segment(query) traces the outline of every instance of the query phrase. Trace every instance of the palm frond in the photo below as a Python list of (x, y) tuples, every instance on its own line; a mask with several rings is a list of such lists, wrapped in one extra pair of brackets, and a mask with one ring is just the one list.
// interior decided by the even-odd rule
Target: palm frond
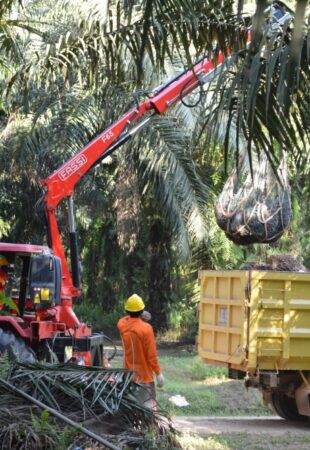
[(204, 214), (206, 204), (207, 188), (197, 172), (195, 164), (192, 158), (190, 147), (190, 138), (191, 134), (182, 124), (182, 113), (177, 115), (161, 117), (153, 121), (153, 126), (147, 130), (147, 136), (143, 135), (139, 138), (136, 152), (139, 162), (139, 172), (143, 192), (151, 192), (172, 231), (179, 255), (184, 261), (190, 257), (190, 240), (201, 240), (207, 236), (207, 227)]
[(299, 4), (295, 20), (289, 18), (281, 28), (274, 29), (271, 20), (261, 32), (254, 35), (254, 40), (248, 49), (241, 50), (230, 58), (214, 86), (211, 105), (207, 113), (207, 123), (212, 135), (218, 136), (218, 132), (223, 116), (228, 116), (226, 134), (226, 153), (231, 142), (231, 135), (234, 128), (239, 130), (235, 147), (238, 148), (241, 139), (247, 139), (249, 155), (253, 148), (268, 153), (272, 165), (277, 168), (279, 161), (279, 149), (290, 152), (296, 160), (310, 148), (309, 119), (309, 70), (310, 66), (309, 49), (310, 30), (308, 25), (299, 22), (305, 11), (304, 4), (301, 12)]
[(21, 6), (22, 6), (22, 0), (2, 0), (0, 6), (0, 22), (6, 14), (10, 11), (11, 11), (14, 5)]
[(134, 384), (132, 380), (134, 373), (123, 369), (88, 368), (67, 364), (28, 364), (16, 363), (12, 368), (7, 378), (10, 383), (17, 387), (22, 387), (25, 392), (34, 398), (78, 421), (97, 416), (118, 414), (125, 417), (128, 423), (135, 427), (137, 419), (142, 420), (147, 425), (156, 421), (151, 410), (138, 403), (133, 394)]
[[(132, 382), (133, 372), (122, 369), (89, 368), (67, 364), (24, 364), (16, 362), (10, 365), (10, 370), (6, 373), (5, 378), (9, 383), (47, 406), (57, 410), (70, 419), (79, 423), (92, 418), (101, 421), (115, 419), (118, 424), (118, 430), (128, 430), (128, 441), (137, 442), (144, 441), (139, 431), (151, 428), (163, 434), (174, 434), (173, 428), (169, 420), (153, 414), (152, 410), (146, 408), (136, 400), (134, 395), (135, 383)], [(36, 408), (32, 409), (21, 400), (16, 393), (9, 393), (3, 383), (0, 382), (0, 395), (1, 403), (8, 406), (0, 411), (0, 424), (2, 432), (9, 433), (10, 423), (14, 413), (14, 424), (19, 418), (20, 424), (24, 427), (23, 436), (31, 433), (31, 424), (29, 420)], [(46, 437), (52, 441), (52, 437), (48, 432)], [(7, 442), (6, 435), (3, 442)]]
[[(184, 65), (190, 66), (195, 57), (213, 49), (216, 41), (218, 49), (226, 50), (230, 46), (236, 43), (236, 19), (232, 12), (232, 2), (196, 2), (172, 1), (164, 2), (152, 0), (141, 7), (139, 2), (132, 3), (129, 8), (121, 8), (112, 4), (108, 21), (106, 17), (106, 6), (93, 7), (91, 16), (88, 8), (80, 8), (81, 15), (78, 22), (72, 12), (72, 2), (57, 2), (52, 13), (33, 7), (37, 17), (40, 17), (40, 24), (36, 23), (32, 24), (26, 9), (19, 23), (16, 22), (15, 27), (23, 25), (29, 36), (24, 45), (24, 52), (30, 64), (16, 69), (16, 74), (8, 85), (9, 91), (16, 83), (16, 90), (23, 89), (26, 94), (32, 82), (42, 87), (42, 78), (48, 83), (55, 83), (61, 80), (69, 86), (79, 83), (89, 86), (100, 83), (103, 75), (106, 82), (113, 83), (124, 80), (127, 68), (125, 62), (131, 59), (134, 63), (134, 78), (138, 85), (142, 85), (144, 60), (147, 56), (158, 73), (166, 68), (166, 60), (174, 61), (177, 54)], [(58, 33), (49, 32), (51, 21), (58, 26)], [(244, 41), (245, 32), (241, 32), (240, 39)], [(194, 47), (196, 56), (191, 53)], [(38, 38), (30, 39), (33, 34)], [(10, 29), (14, 28), (13, 22)]]

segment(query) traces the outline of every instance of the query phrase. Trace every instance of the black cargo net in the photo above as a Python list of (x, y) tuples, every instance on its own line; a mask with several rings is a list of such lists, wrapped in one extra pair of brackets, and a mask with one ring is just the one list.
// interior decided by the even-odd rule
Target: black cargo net
[(234, 243), (241, 245), (246, 245), (254, 243), (270, 243), (278, 240), (289, 225), (291, 216), (290, 189), (284, 156), (277, 170), (279, 180), (276, 176), (265, 154), (254, 155), (252, 164), (253, 172), (252, 176), (247, 156), (243, 158), (238, 170), (234, 168), (217, 200), (215, 208), (216, 219), (219, 226)]

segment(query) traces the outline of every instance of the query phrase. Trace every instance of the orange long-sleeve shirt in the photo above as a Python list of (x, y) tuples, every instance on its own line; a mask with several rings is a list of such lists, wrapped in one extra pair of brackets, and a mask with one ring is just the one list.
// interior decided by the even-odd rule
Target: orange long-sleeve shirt
[(161, 372), (157, 354), (156, 343), (152, 326), (139, 318), (133, 318), (129, 316), (125, 316), (119, 320), (117, 326), (120, 332), (122, 338), (124, 349), (124, 367), (130, 370), (134, 370), (136, 374), (133, 380), (140, 383), (149, 383), (153, 381), (153, 372), (157, 375)]

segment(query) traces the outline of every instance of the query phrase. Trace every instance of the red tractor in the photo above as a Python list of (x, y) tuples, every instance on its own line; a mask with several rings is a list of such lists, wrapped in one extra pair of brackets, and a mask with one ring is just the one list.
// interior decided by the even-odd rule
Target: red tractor
[[(73, 299), (80, 295), (80, 283), (79, 258), (74, 216), (73, 194), (75, 186), (85, 174), (103, 159), (127, 141), (141, 128), (153, 119), (158, 114), (163, 114), (170, 108), (214, 77), (225, 59), (224, 53), (218, 52), (216, 67), (211, 59), (203, 57), (191, 68), (182, 72), (148, 94), (148, 98), (137, 104), (116, 122), (106, 129), (84, 148), (47, 178), (41, 181), (44, 192), (44, 207), (48, 225), (48, 239), (49, 247), (21, 244), (0, 243), (0, 262), (4, 276), (0, 277), (0, 353), (6, 352), (25, 361), (32, 361), (36, 359), (50, 359), (51, 355), (56, 355), (60, 362), (66, 361), (69, 352), (74, 361), (87, 365), (104, 365), (105, 358), (103, 346), (105, 338), (103, 334), (94, 334), (89, 326), (80, 322), (72, 309)], [(56, 209), (59, 203), (68, 197), (69, 209), (70, 270), (67, 261), (56, 218)], [(275, 20), (281, 23), (286, 16), (277, 7), (274, 11)]]

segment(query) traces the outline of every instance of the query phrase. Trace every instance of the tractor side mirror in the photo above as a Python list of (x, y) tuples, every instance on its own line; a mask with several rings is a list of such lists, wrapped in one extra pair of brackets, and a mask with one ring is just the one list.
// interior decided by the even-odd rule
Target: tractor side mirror
[(45, 309), (53, 305), (61, 303), (61, 281), (62, 277), (61, 262), (60, 258), (50, 254), (45, 255), (40, 255), (31, 257), (30, 270), (30, 278), (29, 289), (30, 297), (37, 309)]

